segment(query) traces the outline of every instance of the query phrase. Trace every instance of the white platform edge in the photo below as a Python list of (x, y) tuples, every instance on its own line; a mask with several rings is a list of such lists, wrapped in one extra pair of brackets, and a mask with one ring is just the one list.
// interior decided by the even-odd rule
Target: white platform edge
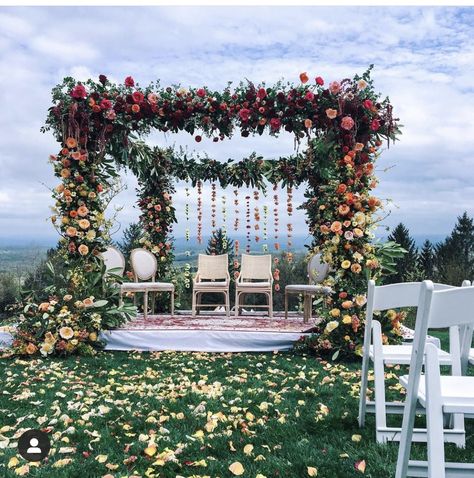
[(273, 332), (263, 332), (200, 330), (114, 330), (101, 333), (101, 337), (107, 342), (105, 350), (125, 350), (158, 351), (170, 350), (181, 351), (208, 352), (261, 352), (282, 351), (291, 349), (293, 345), (305, 333)]

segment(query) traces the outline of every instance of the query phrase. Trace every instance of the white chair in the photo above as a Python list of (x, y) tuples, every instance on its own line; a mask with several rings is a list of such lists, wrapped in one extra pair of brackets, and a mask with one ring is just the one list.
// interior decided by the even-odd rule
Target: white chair
[[(387, 414), (402, 414), (404, 409), (403, 402), (387, 402), (385, 396), (385, 365), (409, 365), (413, 346), (412, 342), (398, 345), (383, 345), (381, 323), (373, 318), (373, 312), (406, 307), (418, 307), (422, 282), (417, 282), (393, 284), (382, 286), (376, 286), (374, 281), (370, 279), (368, 287), (362, 369), (361, 374), (361, 386), (359, 404), (359, 426), (363, 427), (365, 423), (366, 413), (375, 413), (376, 429), (376, 438), (379, 443), (400, 440), (400, 427), (387, 427)], [(367, 395), (369, 368), (370, 361), (373, 361), (375, 401), (367, 401)], [(461, 446), (465, 441), (464, 434), (459, 434), (454, 431), (447, 433), (447, 440)], [(444, 365), (451, 365), (451, 354), (438, 348), (440, 362)], [(426, 429), (417, 429), (413, 436), (414, 441), (426, 442)], [(454, 289), (456, 287), (442, 284), (435, 284), (434, 287), (438, 290)]]
[(123, 277), (125, 269), (126, 264), (125, 259), (121, 251), (115, 247), (111, 246), (107, 246), (107, 250), (100, 254), (104, 262), (107, 274), (112, 274), (118, 276)]
[[(157, 261), (155, 256), (148, 250), (141, 248), (132, 249), (130, 258), (135, 282), (126, 283), (122, 284), (121, 291), (121, 298), (124, 293), (129, 292), (135, 293), (144, 292), (144, 319), (147, 320), (148, 298), (148, 294), (152, 293), (152, 315), (154, 312), (154, 292), (169, 292), (171, 296), (171, 315), (174, 315), (174, 295), (175, 287), (173, 283), (159, 282), (155, 282), (155, 278), (157, 270)], [(151, 282), (144, 282), (151, 280)]]
[(288, 296), (291, 294), (299, 294), (303, 295), (303, 315), (305, 323), (309, 321), (312, 315), (313, 297), (317, 295), (328, 295), (332, 292), (331, 288), (319, 285), (328, 275), (330, 266), (322, 261), (322, 254), (312, 254), (308, 263), (307, 269), (309, 284), (290, 284), (285, 287), (285, 319), (288, 319)]
[[(198, 269), (193, 281), (192, 317), (194, 317), (201, 307), (213, 307), (224, 306), (226, 311), (226, 315), (230, 316), (230, 306), (229, 293), (230, 277), (228, 269), (228, 254), (212, 255), (199, 254), (198, 259)], [(207, 293), (223, 293), (225, 300), (225, 304), (201, 304), (202, 296)]]
[(252, 305), (252, 308), (267, 308), (269, 317), (273, 317), (273, 294), (272, 255), (256, 255), (242, 254), (241, 261), (241, 267), (239, 276), (236, 283), (235, 314), (236, 318), (239, 314), (239, 309), (244, 307), (244, 294), (263, 294), (267, 297), (268, 305)]
[[(474, 477), (474, 464), (464, 463), (449, 463), (445, 462), (444, 444), (447, 435), (443, 428), (446, 414), (461, 418), (462, 427), (457, 431), (464, 432), (463, 414), (474, 414), (474, 377), (461, 376), (461, 349), (459, 342), (464, 328), (473, 326), (474, 294), (474, 287), (467, 287), (437, 291), (431, 281), (425, 281), (422, 289), (416, 323), (414, 344), (410, 361), (409, 375), (400, 377), (400, 383), (407, 388), (400, 444), (395, 478), (401, 478), (417, 476), (434, 478), (457, 477)], [(438, 350), (433, 345), (426, 342), (428, 328), (449, 328), (453, 347), (451, 351), (452, 359), (452, 376), (441, 376)], [(409, 461), (415, 417), (417, 410), (417, 402), (426, 409), (428, 461)], [(421, 374), (425, 363), (425, 375)]]

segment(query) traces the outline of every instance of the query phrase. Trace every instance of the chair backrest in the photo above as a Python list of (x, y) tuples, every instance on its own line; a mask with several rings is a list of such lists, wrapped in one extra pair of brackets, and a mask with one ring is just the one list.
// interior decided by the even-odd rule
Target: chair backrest
[(245, 281), (255, 280), (272, 281), (272, 255), (258, 255), (242, 254), (241, 263), (241, 267), (239, 279)]
[(209, 280), (220, 280), (227, 279), (229, 275), (228, 270), (228, 254), (214, 255), (199, 254), (198, 259), (198, 269), (197, 273), (200, 279)]
[(157, 269), (157, 260), (155, 256), (149, 251), (143, 248), (136, 248), (131, 251), (131, 256), (130, 256), (132, 267), (135, 277), (135, 281), (141, 280), (145, 280), (154, 279)]
[(330, 266), (322, 261), (322, 255), (318, 253), (319, 254), (314, 254), (310, 257), (307, 268), (309, 283), (312, 285), (318, 284), (324, 281), (328, 274)]
[(108, 246), (106, 250), (101, 255), (104, 262), (106, 269), (106, 273), (113, 270), (113, 274), (123, 276), (125, 269), (125, 258), (120, 250), (112, 246)]

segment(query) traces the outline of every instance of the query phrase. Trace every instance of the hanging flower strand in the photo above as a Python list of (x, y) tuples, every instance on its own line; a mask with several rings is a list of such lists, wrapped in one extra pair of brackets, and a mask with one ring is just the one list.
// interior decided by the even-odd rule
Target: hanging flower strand
[[(189, 225), (190, 213), (189, 215), (190, 209), (189, 201), (190, 195), (189, 180), (187, 177), (185, 185), (185, 195), (186, 199), (185, 206), (185, 218), (186, 222), (185, 237), (187, 247), (190, 240), (190, 229)], [(186, 289), (189, 289), (191, 286), (191, 265), (188, 261), (184, 266), (184, 284)], [(185, 257), (190, 257), (191, 252), (188, 247), (185, 252)]]
[(245, 198), (246, 202), (246, 252), (250, 254), (251, 244), (251, 222), (250, 215), (251, 217), (250, 208), (250, 196), (246, 196)]
[(293, 230), (293, 226), (291, 220), (293, 213), (293, 190), (289, 185), (287, 188), (287, 214), (289, 219), (287, 225), (287, 252), (286, 257), (289, 263), (293, 260), (293, 255), (290, 251), (293, 244), (292, 241)]
[(200, 245), (202, 242), (202, 182), (198, 180), (197, 187), (197, 195), (198, 193), (197, 202), (197, 217), (198, 221), (197, 228), (197, 240)]
[(224, 251), (227, 251), (228, 244), (227, 231), (227, 217), (226, 196), (223, 194), (221, 198), (222, 206), (221, 210), (222, 214), (222, 226), (221, 226), (223, 234), (223, 247)]
[(255, 222), (254, 226), (255, 232), (255, 240), (257, 244), (260, 240), (259, 229), (260, 231), (260, 213), (258, 205), (259, 199), (260, 198), (258, 189), (253, 192), (254, 200), (256, 204), (254, 208), (254, 218)]
[(274, 195), (273, 194), (274, 206), (274, 241), (275, 239), (274, 247), (277, 252), (280, 248), (280, 245), (278, 241), (279, 235), (279, 197), (277, 193), (275, 192), (279, 189), (276, 183), (273, 187)]
[(234, 226), (234, 230), (236, 233), (239, 229), (239, 222), (240, 224), (239, 215), (240, 212), (239, 207), (239, 193), (238, 189), (236, 189), (232, 192), (234, 192), (234, 203), (235, 209), (234, 208), (235, 215)]
[(216, 184), (212, 182), (211, 187), (211, 225), (213, 234), (215, 232), (216, 224), (216, 209), (217, 211), (216, 202)]
[(263, 209), (263, 228), (262, 230), (263, 234), (263, 238), (264, 244), (262, 245), (262, 249), (264, 253), (268, 252), (268, 244), (266, 243), (268, 239), (268, 206), (264, 204)]

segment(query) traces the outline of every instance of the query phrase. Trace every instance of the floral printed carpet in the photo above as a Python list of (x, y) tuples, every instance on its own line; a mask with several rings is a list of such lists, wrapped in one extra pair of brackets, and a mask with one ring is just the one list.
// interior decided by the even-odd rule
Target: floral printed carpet
[(149, 315), (145, 321), (142, 315), (124, 325), (118, 330), (207, 330), (265, 332), (282, 332), (297, 333), (310, 332), (316, 325), (319, 319), (315, 318), (304, 324), (302, 315), (298, 317), (290, 316), (286, 320), (283, 315), (276, 315), (272, 318), (257, 316), (240, 316), (237, 318), (234, 316), (227, 317), (222, 315), (218, 316), (204, 315), (193, 317), (190, 315)]

